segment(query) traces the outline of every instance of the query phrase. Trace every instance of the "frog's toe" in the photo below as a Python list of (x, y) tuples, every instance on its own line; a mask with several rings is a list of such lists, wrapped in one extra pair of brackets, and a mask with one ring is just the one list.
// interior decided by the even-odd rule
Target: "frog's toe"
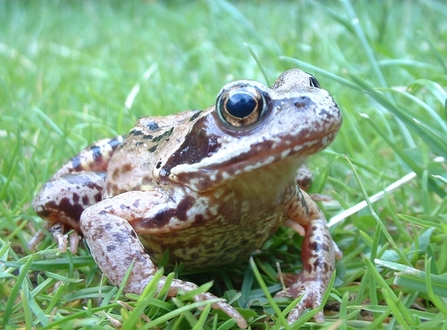
[(296, 305), (291, 311), (288, 316), (288, 323), (291, 324), (295, 323), (298, 320), (302, 313), (304, 309), (304, 307), (300, 304)]
[[(309, 307), (318, 308), (320, 305), (320, 303), (312, 302), (310, 307), (308, 303), (306, 303), (310, 300), (306, 299), (306, 294), (301, 301), (295, 306), (289, 314), (288, 317), (288, 324), (292, 324), (297, 321), (305, 309)], [(313, 316), (314, 320), (318, 323), (324, 323), (325, 321), (325, 317), (323, 311), (319, 311)]]
[[(224, 301), (220, 301), (212, 304), (212, 308), (221, 310), (230, 317), (234, 319), (239, 327), (244, 329), (248, 326), (247, 322), (243, 316), (233, 307)], [(197, 289), (198, 287), (196, 284), (189, 282), (174, 279), (171, 284), (171, 288), (168, 295), (171, 296), (175, 296), (180, 289), (187, 292)], [(209, 292), (205, 292), (197, 295), (193, 298), (195, 302), (204, 301), (218, 299), (220, 299)]]
[(213, 309), (219, 309), (221, 310), (229, 316), (234, 319), (239, 327), (244, 329), (248, 326), (247, 322), (243, 316), (233, 307), (230, 305), (226, 303), (219, 303), (221, 302), (212, 305)]
[(81, 238), (76, 231), (72, 231), (74, 232), (70, 233), (68, 238), (69, 240), (69, 244), (70, 252), (74, 255), (76, 255), (79, 244)]
[(61, 223), (57, 223), (49, 229), (52, 234), (55, 242), (57, 242), (58, 248), (58, 250), (62, 252), (66, 252), (67, 248), (68, 240), (67, 236), (68, 237), (65, 233), (65, 229), (63, 224)]
[[(230, 317), (234, 319), (239, 327), (244, 329), (248, 326), (247, 322), (243, 316), (233, 307), (227, 303), (225, 302), (218, 302), (213, 304), (212, 303), (212, 308), (221, 310), (222, 311)], [(217, 297), (210, 293), (204, 293), (194, 297), (195, 302), (196, 301), (203, 301), (207, 300), (216, 299)]]

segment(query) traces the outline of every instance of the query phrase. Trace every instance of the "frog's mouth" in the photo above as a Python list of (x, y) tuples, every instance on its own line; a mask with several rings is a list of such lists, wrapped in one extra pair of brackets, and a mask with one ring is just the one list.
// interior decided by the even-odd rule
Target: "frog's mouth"
[[(279, 144), (274, 141), (262, 141), (256, 144), (245, 145), (241, 143), (236, 151), (225, 149), (221, 149), (209, 157), (202, 159), (200, 162), (192, 164), (183, 164), (173, 167), (170, 172), (170, 179), (187, 186), (193, 190), (200, 192), (210, 190), (242, 175), (282, 161), (286, 159), (292, 159), (294, 164), (289, 167), (291, 171), (296, 171), (305, 159), (310, 155), (314, 154), (323, 149), (334, 140), (338, 130), (338, 128), (331, 133), (305, 141), (295, 145), (286, 139), (282, 138)], [(290, 140), (296, 139), (296, 137), (291, 136)], [(278, 167), (278, 171), (283, 170)]]

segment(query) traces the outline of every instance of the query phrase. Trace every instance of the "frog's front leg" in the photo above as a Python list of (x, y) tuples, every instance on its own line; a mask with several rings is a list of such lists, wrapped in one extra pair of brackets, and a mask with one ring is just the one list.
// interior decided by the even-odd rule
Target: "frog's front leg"
[[(125, 291), (140, 294), (152, 279), (158, 269), (146, 252), (131, 222), (144, 222), (146, 227), (157, 226), (157, 213), (170, 206), (169, 198), (165, 193), (154, 191), (131, 191), (100, 202), (85, 210), (81, 217), (81, 227), (93, 257), (104, 274), (116, 285), (120, 285), (129, 267), (133, 264), (131, 272), (125, 287)], [(235, 309), (226, 303), (218, 302), (211, 306), (216, 309), (220, 309), (237, 321), (238, 327), (247, 328), (247, 322)], [(197, 285), (192, 283), (173, 279), (168, 296), (175, 296), (180, 289), (187, 292), (197, 289)], [(217, 298), (208, 292), (193, 297), (197, 302)], [(163, 286), (166, 279), (164, 276), (158, 285), (159, 291)]]
[[(70, 249), (72, 253), (76, 253), (78, 238), (76, 233), (81, 231), (79, 222), (81, 213), (88, 207), (98, 202), (102, 199), (102, 195), (107, 167), (112, 154), (116, 148), (120, 145), (123, 140), (123, 136), (119, 136), (112, 139), (105, 139), (98, 141), (78, 154), (69, 161), (58, 171), (53, 176), (42, 188), (33, 201), (33, 207), (37, 215), (48, 221), (44, 226), (45, 229), (50, 229), (61, 251), (65, 251), (67, 243), (65, 232), (70, 229), (77, 231), (71, 236)], [(42, 231), (38, 231), (29, 244), (29, 248), (33, 248), (42, 240), (44, 236)]]
[[(287, 287), (285, 291), (279, 293), (278, 296), (291, 296), (295, 298), (303, 296), (301, 301), (294, 308), (289, 314), (288, 319), (289, 323), (295, 322), (302, 313), (305, 308), (318, 308), (321, 304), (329, 282), (335, 267), (335, 259), (340, 259), (343, 255), (333, 240), (330, 234), (325, 217), (315, 202), (306, 192), (300, 190), (300, 197), (295, 200), (290, 210), (289, 214), (290, 220), (286, 221), (286, 225), (295, 229), (301, 234), (304, 234), (304, 240), (302, 246), (302, 259), (303, 269), (300, 274), (284, 274), (284, 281)], [(325, 319), (323, 311), (319, 311), (313, 318), (319, 323), (323, 323)]]

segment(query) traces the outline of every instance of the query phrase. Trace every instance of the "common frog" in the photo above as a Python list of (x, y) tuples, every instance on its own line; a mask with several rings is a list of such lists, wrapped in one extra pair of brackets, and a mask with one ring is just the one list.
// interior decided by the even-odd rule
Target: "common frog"
[[(82, 233), (97, 264), (112, 283), (119, 285), (132, 262), (133, 267), (125, 287), (126, 292), (141, 293), (156, 271), (158, 263), (169, 249), (168, 265), (182, 262), (187, 270), (228, 264), (246, 258), (257, 249), (282, 225), (290, 226), (304, 236), (302, 251), (303, 271), (298, 275), (288, 277), (288, 288), (281, 294), (296, 297), (304, 295), (302, 301), (289, 313), (288, 322), (295, 322), (306, 307), (319, 307), (335, 266), (335, 259), (342, 256), (330, 235), (325, 217), (311, 197), (299, 186), (306, 181), (299, 169), (306, 157), (322, 150), (334, 139), (342, 123), (340, 110), (329, 93), (321, 88), (314, 77), (296, 68), (281, 74), (271, 89), (258, 82), (243, 80), (227, 83), (218, 94), (216, 104), (203, 111), (192, 110), (164, 117), (142, 117), (127, 135), (99, 141), (82, 151), (63, 166), (42, 189), (33, 202), (36, 213), (49, 221), (47, 227), (52, 227), (62, 246), (67, 243), (63, 235), (69, 227)], [(222, 310), (237, 321), (240, 327), (245, 328), (248, 322), (232, 307), (222, 301), (212, 305)], [(175, 296), (178, 290), (190, 291), (197, 288), (196, 284), (174, 279), (168, 296)], [(211, 293), (194, 296), (196, 301), (216, 298)], [(320, 312), (314, 316), (317, 322), (324, 322), (324, 314)], [(75, 251), (77, 243), (75, 234), (71, 250)], [(159, 289), (164, 285), (164, 277), (159, 284)], [(38, 237), (31, 244), (37, 244)]]

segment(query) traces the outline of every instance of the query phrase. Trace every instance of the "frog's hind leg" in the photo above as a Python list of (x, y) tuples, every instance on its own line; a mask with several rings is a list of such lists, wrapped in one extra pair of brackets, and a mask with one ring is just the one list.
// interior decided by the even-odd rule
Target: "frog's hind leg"
[(105, 176), (105, 172), (82, 172), (67, 175), (63, 177), (50, 180), (43, 187), (33, 200), (33, 207), (37, 215), (49, 221), (51, 225), (58, 223), (62, 223), (68, 227), (80, 232), (80, 225), (79, 221), (82, 213), (86, 208), (98, 202), (102, 199), (102, 191), (104, 186)]
[(65, 164), (53, 176), (44, 186), (33, 201), (33, 207), (36, 213), (42, 218), (48, 220), (52, 226), (59, 221), (61, 223), (80, 232), (79, 221), (81, 213), (88, 207), (100, 201), (102, 196), (107, 168), (111, 157), (113, 153), (123, 140), (123, 136), (118, 136), (111, 139), (101, 139), (82, 151)]
[(58, 178), (74, 172), (101, 172), (106, 171), (110, 159), (116, 148), (122, 144), (124, 137), (120, 135), (113, 138), (102, 139), (97, 141), (83, 150), (64, 165), (60, 170), (56, 172), (52, 179)]
[[(87, 148), (83, 150), (69, 161), (63, 165), (43, 187), (33, 201), (33, 207), (37, 215), (48, 221), (43, 227), (51, 232), (58, 245), (60, 251), (65, 251), (67, 246), (67, 238), (65, 234), (67, 230), (74, 229), (75, 231), (70, 237), (70, 249), (72, 253), (76, 253), (79, 240), (78, 232), (80, 232), (80, 227), (79, 222), (81, 213), (88, 207), (98, 202), (102, 199), (102, 194), (105, 178), (105, 173), (110, 159), (113, 153), (123, 140), (124, 136), (118, 136), (111, 139), (103, 139), (96, 142)], [(30, 249), (34, 249), (37, 245), (45, 236), (44, 231), (39, 230), (31, 240), (28, 245)]]

